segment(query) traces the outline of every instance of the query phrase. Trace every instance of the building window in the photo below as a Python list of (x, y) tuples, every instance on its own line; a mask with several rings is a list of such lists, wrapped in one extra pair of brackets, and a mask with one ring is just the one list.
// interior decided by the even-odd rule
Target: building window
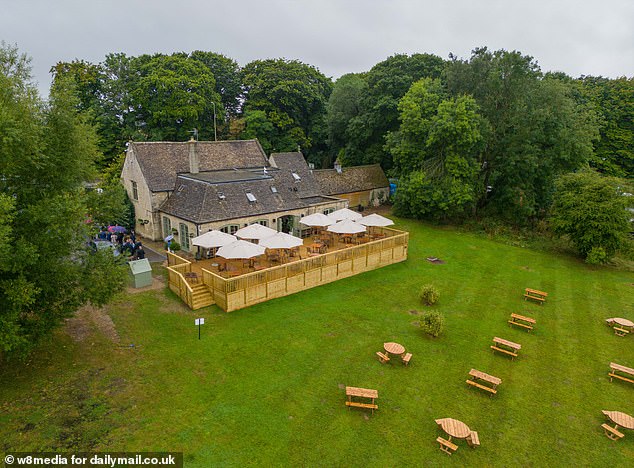
[(263, 226), (268, 227), (268, 221), (266, 220), (261, 220), (257, 221), (258, 223), (259, 224)]
[(234, 235), (233, 234), (239, 229), (239, 225), (228, 225), (221, 228), (220, 231), (226, 233)]
[(133, 198), (134, 200), (138, 200), (138, 189), (137, 184), (135, 181), (131, 181), (132, 187), (132, 192)]
[(246, 192), (246, 196), (248, 200), (248, 201), (252, 203), (257, 201), (256, 197), (250, 192)]
[(179, 229), (180, 239), (179, 239), (181, 247), (185, 250), (189, 250), (190, 243), (188, 225), (184, 224), (185, 223), (180, 223), (179, 225)]
[(162, 220), (163, 222), (163, 238), (164, 238), (172, 234), (171, 221), (169, 217), (163, 216)]
[(301, 177), (295, 172), (292, 172), (292, 175), (295, 181), (295, 182), (299, 182), (301, 181)]
[(278, 193), (278, 191), (276, 187), (275, 186), (271, 186), (270, 188), (272, 193)]
[(335, 211), (335, 209), (333, 208), (327, 208), (329, 209), (325, 209), (323, 212), (324, 215), (327, 215)]

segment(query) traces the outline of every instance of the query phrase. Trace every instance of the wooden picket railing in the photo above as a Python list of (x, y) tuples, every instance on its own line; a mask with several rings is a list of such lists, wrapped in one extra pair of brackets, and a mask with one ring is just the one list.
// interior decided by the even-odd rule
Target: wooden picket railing
[(233, 311), (275, 298), (284, 296), (354, 275), (406, 260), (407, 256), (409, 233), (387, 228), (372, 228), (387, 237), (317, 256), (295, 261), (263, 270), (249, 273), (233, 278), (225, 278), (206, 269), (202, 269), (203, 282), (212, 293), (215, 303), (226, 312)]

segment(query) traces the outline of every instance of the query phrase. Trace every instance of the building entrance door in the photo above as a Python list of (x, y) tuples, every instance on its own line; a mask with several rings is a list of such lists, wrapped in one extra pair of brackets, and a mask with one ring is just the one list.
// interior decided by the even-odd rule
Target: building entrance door
[(288, 234), (292, 232), (293, 231), (294, 223), (294, 216), (290, 215), (285, 215), (287, 216), (282, 216), (278, 218), (278, 231), (280, 231)]

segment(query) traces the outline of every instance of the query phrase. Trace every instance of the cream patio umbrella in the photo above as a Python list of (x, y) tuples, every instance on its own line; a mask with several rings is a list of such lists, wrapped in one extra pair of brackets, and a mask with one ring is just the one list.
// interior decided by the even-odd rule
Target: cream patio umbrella
[(240, 229), (234, 235), (241, 239), (258, 240), (269, 237), (277, 233), (277, 231), (275, 230), (257, 223), (255, 223)]
[(347, 208), (343, 208), (333, 212), (328, 215), (332, 220), (339, 221), (348, 219), (349, 220), (357, 220), (363, 217), (360, 213), (351, 210)]
[(304, 217), (300, 219), (300, 223), (312, 227), (324, 227), (329, 226), (336, 223), (336, 221), (328, 216), (321, 213), (315, 213)]
[(252, 259), (265, 253), (266, 248), (257, 244), (242, 240), (238, 240), (219, 248), (216, 254), (218, 256), (227, 259)]
[(206, 248), (214, 248), (221, 247), (236, 241), (238, 239), (233, 235), (216, 230), (212, 230), (205, 233), (192, 239), (192, 245), (201, 247)]
[(263, 239), (259, 242), (259, 246), (261, 246), (272, 249), (289, 249), (303, 245), (303, 240), (300, 238), (282, 232), (278, 232), (274, 235)]
[(389, 226), (395, 223), (391, 220), (378, 214), (370, 214), (370, 215), (363, 217), (355, 222), (367, 226), (371, 226), (384, 227)]
[(349, 219), (345, 219), (340, 221), (335, 224), (328, 227), (327, 230), (338, 234), (355, 234), (367, 231), (366, 230), (366, 226), (360, 224), (355, 221)]

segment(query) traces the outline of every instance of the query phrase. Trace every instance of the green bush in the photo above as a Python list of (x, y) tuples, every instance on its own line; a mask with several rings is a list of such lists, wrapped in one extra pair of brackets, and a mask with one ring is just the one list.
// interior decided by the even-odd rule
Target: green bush
[(439, 300), (440, 294), (438, 290), (434, 285), (430, 284), (426, 284), (421, 288), (420, 293), (420, 298), (422, 302), (429, 306), (433, 305)]
[(602, 247), (598, 247), (594, 246), (587, 255), (585, 262), (589, 264), (594, 265), (604, 264), (608, 262), (609, 257), (606, 251)]
[[(174, 252), (180, 250), (181, 248), (180, 244), (177, 242), (178, 241), (172, 240), (170, 245), (170, 249)], [(167, 243), (165, 243), (164, 246), (167, 251)]]
[(444, 329), (444, 316), (439, 312), (433, 311), (423, 313), (421, 320), (421, 328), (425, 333), (430, 335), (434, 337), (438, 337), (442, 333)]

